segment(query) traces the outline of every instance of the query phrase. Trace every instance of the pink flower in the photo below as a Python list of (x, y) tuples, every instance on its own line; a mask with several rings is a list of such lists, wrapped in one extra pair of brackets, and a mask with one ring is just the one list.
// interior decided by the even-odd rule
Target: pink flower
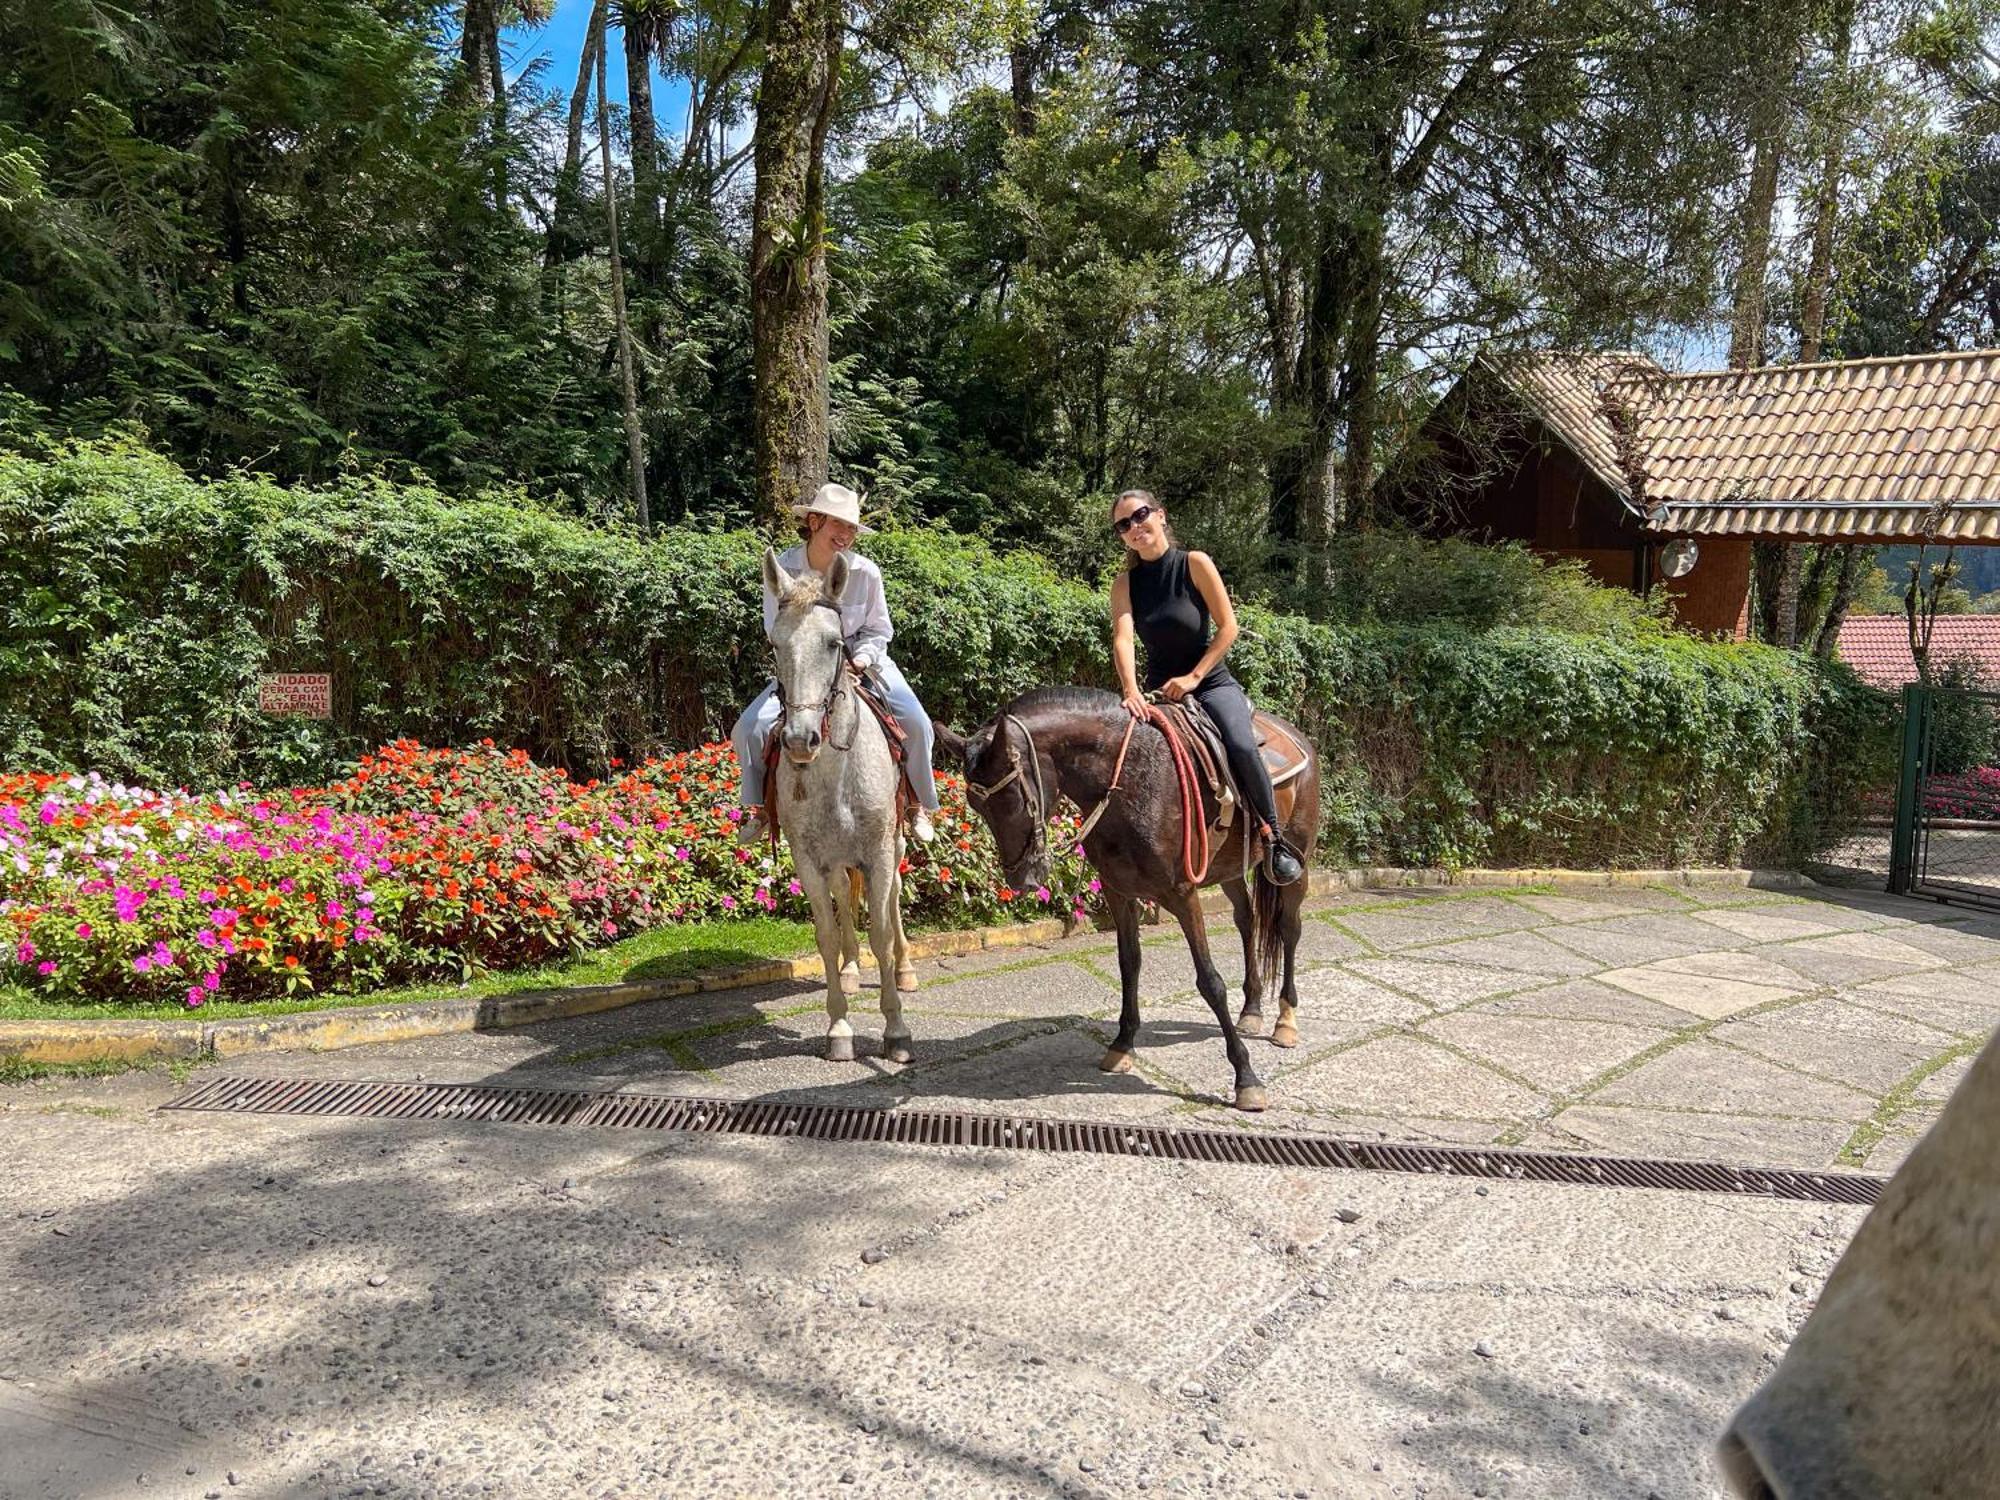
[(16, 962), (23, 964), (30, 963), (35, 957), (37, 950), (33, 942), (24, 938), (20, 942), (16, 951)]
[(613, 920), (606, 918), (601, 923), (601, 928), (604, 933), (609, 936), (615, 936), (618, 930), (617, 924)]
[(1037, 900), (1044, 904), (1048, 903), (1051, 898), (1051, 893), (1047, 887), (1043, 886), (1037, 888), (1034, 893)]
[(721, 898), (721, 905), (724, 910), (734, 911), (738, 904), (735, 897), (726, 895)]
[(140, 954), (132, 960), (132, 965), (135, 971), (142, 973), (149, 971), (153, 967), (153, 962), (150, 956), (146, 954)]
[(1093, 894), (1098, 894), (1101, 890), (1101, 881), (1096, 878), (1092, 878), (1088, 884), (1088, 890)]
[(187, 1003), (190, 1008), (200, 1005), (205, 1000), (205, 991), (201, 985), (197, 984), (189, 986), (186, 993)]
[(788, 894), (796, 896), (802, 894), (802, 888), (800, 884), (796, 879), (788, 880), (787, 887)]
[(57, 973), (58, 967), (55, 962), (45, 960), (37, 966), (37, 971), (44, 976), (50, 976)]
[(207, 973), (202, 976), (201, 985), (203, 990), (211, 993), (219, 989), (220, 973), (219, 969)]
[(346, 908), (342, 903), (330, 899), (325, 906), (325, 914), (329, 920), (339, 920), (345, 914)]
[(82, 940), (88, 940), (93, 934), (93, 929), (89, 923), (83, 922), (76, 926), (76, 936)]
[(46, 800), (39, 809), (39, 820), (44, 826), (53, 825), (57, 820), (59, 813), (59, 804), (53, 800)]

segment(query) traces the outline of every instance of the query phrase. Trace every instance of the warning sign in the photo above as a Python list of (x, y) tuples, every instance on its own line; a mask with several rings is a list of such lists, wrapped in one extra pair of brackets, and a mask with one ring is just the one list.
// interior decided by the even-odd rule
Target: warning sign
[(285, 673), (259, 676), (259, 708), (265, 714), (275, 716), (299, 716), (328, 719), (331, 715), (331, 676), (323, 673)]

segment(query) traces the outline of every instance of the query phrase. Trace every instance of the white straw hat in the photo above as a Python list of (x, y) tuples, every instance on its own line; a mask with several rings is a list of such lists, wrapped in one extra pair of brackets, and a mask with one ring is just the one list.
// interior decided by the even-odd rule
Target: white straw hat
[(874, 529), (862, 523), (860, 517), (860, 499), (854, 490), (836, 483), (827, 483), (820, 486), (811, 499), (793, 507), (793, 514), (801, 519), (813, 513), (819, 513), (855, 525), (860, 534), (872, 534)]

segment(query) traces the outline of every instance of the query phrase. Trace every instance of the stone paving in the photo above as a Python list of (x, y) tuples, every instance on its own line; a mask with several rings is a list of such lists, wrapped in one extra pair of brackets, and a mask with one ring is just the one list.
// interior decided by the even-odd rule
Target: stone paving
[[(157, 1073), (0, 1091), (0, 1495), (1168, 1495), (1717, 1497), (1708, 1445), (1794, 1333), (1860, 1214), (1847, 1208), (1648, 1191), (522, 1126), (156, 1115), (183, 1080)], [(1224, 1108), (1228, 1069), (1176, 936), (1149, 936), (1139, 1074), (1107, 1078), (1094, 1068), (1115, 1012), (1115, 956), (1104, 936), (927, 965), (912, 1010), (917, 1062), (822, 1062), (818, 990), (797, 985), (694, 997), (517, 1031), (235, 1062), (237, 1071), (385, 1079), (463, 1079), (1207, 1123), (1887, 1170), (1926, 1127), (2000, 1010), (2000, 921), (1862, 892), (1613, 888), (1350, 895), (1311, 907), (1298, 1051), (1252, 1044), (1276, 1107), (1257, 1119)]]

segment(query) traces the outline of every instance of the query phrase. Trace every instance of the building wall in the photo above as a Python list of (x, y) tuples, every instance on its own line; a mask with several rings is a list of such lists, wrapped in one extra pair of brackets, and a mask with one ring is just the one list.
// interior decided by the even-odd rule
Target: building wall
[(1695, 567), (1681, 579), (1663, 581), (1678, 623), (1692, 630), (1727, 634), (1739, 640), (1747, 636), (1752, 543), (1748, 537), (1704, 537), (1699, 539), (1699, 554)]

